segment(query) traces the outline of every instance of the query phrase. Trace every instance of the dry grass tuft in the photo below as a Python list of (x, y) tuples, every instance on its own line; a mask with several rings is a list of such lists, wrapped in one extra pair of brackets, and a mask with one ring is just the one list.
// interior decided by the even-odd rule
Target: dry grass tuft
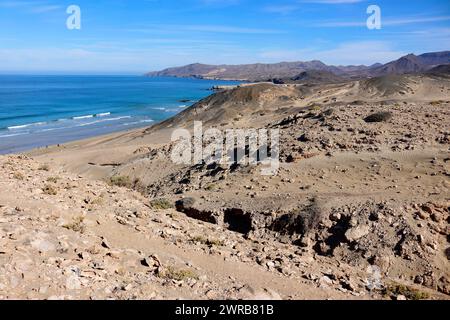
[(24, 178), (25, 178), (23, 174), (19, 172), (14, 172), (13, 177), (15, 179), (20, 180), (24, 180)]
[(47, 177), (47, 182), (53, 183), (57, 183), (60, 178), (58, 177), (49, 177), (48, 179)]
[(395, 283), (388, 285), (384, 291), (384, 295), (389, 296), (393, 296), (395, 297), (401, 295), (405, 296), (408, 300), (426, 300), (430, 298), (430, 295), (426, 292), (421, 291), (401, 284)]
[(67, 224), (63, 225), (63, 228), (74, 231), (75, 232), (84, 233), (86, 228), (86, 226), (84, 223), (84, 218), (83, 216), (79, 216), (79, 217), (74, 218), (72, 222)]
[(194, 279), (198, 281), (199, 277), (194, 271), (186, 269), (178, 269), (178, 270), (172, 267), (169, 267), (163, 271), (160, 276), (164, 278), (173, 280), (178, 281), (183, 281), (189, 279)]
[(58, 192), (57, 191), (56, 187), (55, 187), (51, 185), (47, 185), (43, 188), (43, 192), (48, 195), (57, 195)]
[(38, 169), (38, 170), (43, 171), (48, 171), (46, 172), (50, 171), (50, 166), (47, 164), (43, 164), (39, 166)]
[(151, 201), (150, 204), (153, 209), (160, 210), (170, 209), (174, 208), (174, 204), (170, 201), (168, 199), (162, 198), (160, 199), (156, 199)]
[(110, 177), (109, 182), (110, 185), (115, 186), (122, 187), (131, 188), (133, 184), (130, 178), (126, 176), (112, 176), (114, 177)]
[(191, 242), (203, 244), (209, 246), (209, 247), (216, 246), (221, 247), (219, 246), (224, 246), (224, 242), (220, 240), (216, 239), (212, 239), (206, 238), (202, 236), (197, 236), (190, 239)]

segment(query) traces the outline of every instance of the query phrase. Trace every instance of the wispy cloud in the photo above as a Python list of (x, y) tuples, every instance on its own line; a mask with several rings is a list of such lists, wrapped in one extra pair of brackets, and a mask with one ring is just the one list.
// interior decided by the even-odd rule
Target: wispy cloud
[(44, 13), (53, 11), (62, 10), (63, 7), (59, 5), (47, 5), (43, 6), (39, 6), (32, 9), (31, 11), (35, 13)]
[(253, 34), (271, 34), (282, 33), (282, 31), (272, 29), (254, 28), (237, 27), (233, 26), (213, 25), (189, 25), (184, 27), (185, 29), (191, 31), (207, 32), (216, 33), (232, 33)]
[(7, 8), (11, 8), (24, 7), (29, 6), (34, 4), (33, 2), (27, 1), (17, 1), (12, 0), (14, 1), (4, 1), (0, 2), (0, 7)]
[(329, 4), (333, 5), (344, 4), (350, 4), (363, 2), (367, 0), (299, 0), (293, 3), (268, 5), (263, 7), (263, 11), (273, 13), (281, 14), (286, 15), (298, 11), (302, 9), (302, 5), (309, 4)]
[(127, 29), (131, 32), (152, 33), (184, 33), (187, 31), (193, 32), (208, 33), (221, 33), (244, 34), (278, 34), (286, 32), (282, 30), (270, 29), (258, 28), (242, 27), (223, 25), (173, 25), (170, 24), (166, 25), (155, 25), (143, 28)]
[[(437, 22), (448, 21), (450, 20), (450, 16), (432, 16), (430, 17), (416, 17), (394, 18), (388, 18), (382, 19), (382, 26), (394, 26), (403, 25), (424, 23)], [(327, 21), (325, 22), (321, 22), (313, 24), (313, 26), (318, 27), (366, 27), (366, 21)]]
[(350, 42), (341, 44), (333, 48), (327, 49), (314, 48), (285, 50), (270, 50), (261, 52), (259, 56), (268, 61), (268, 62), (291, 61), (320, 60), (328, 64), (344, 64), (348, 65), (353, 64), (361, 64), (370, 65), (377, 62), (384, 63), (395, 59), (406, 54), (404, 52), (393, 49), (391, 43), (383, 41), (361, 41), (359, 42)]
[(278, 4), (270, 5), (263, 7), (263, 11), (272, 13), (285, 14), (289, 14), (297, 11), (301, 9), (303, 4), (326, 4), (333, 5), (346, 4), (350, 4), (359, 3), (367, 0), (299, 0), (293, 3), (283, 4)]
[(48, 2), (40, 1), (31, 1), (13, 0), (8, 1), (4, 1), (0, 2), (0, 8), (11, 9), (22, 10), (31, 13), (45, 13), (62, 9), (63, 7), (60, 5), (55, 5)]

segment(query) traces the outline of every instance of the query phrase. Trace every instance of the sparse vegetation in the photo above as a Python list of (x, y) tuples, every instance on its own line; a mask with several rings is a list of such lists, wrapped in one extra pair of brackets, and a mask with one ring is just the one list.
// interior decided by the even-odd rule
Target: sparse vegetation
[(63, 225), (63, 228), (74, 231), (75, 232), (84, 233), (86, 228), (86, 226), (84, 223), (84, 218), (83, 216), (79, 216), (79, 217), (74, 218), (72, 222), (67, 224)]
[(47, 177), (47, 182), (53, 183), (57, 183), (60, 178), (58, 177), (49, 177), (48, 179)]
[(392, 117), (392, 113), (390, 112), (379, 112), (370, 115), (363, 120), (367, 123), (374, 123), (385, 122), (389, 121)]
[(92, 205), (102, 205), (104, 202), (104, 198), (100, 196), (101, 197), (97, 197), (91, 200), (90, 203)]
[(15, 179), (20, 180), (24, 180), (24, 175), (22, 173), (18, 172), (14, 172), (13, 177)]
[(48, 195), (57, 195), (57, 190), (54, 186), (50, 185), (46, 185), (43, 189), (43, 192)]
[(168, 199), (162, 198), (160, 199), (156, 199), (151, 201), (150, 203), (151, 207), (157, 210), (162, 210), (174, 208), (174, 204), (170, 201)]
[(430, 295), (426, 292), (421, 291), (410, 287), (408, 286), (396, 283), (394, 283), (387, 286), (384, 291), (384, 295), (389, 296), (397, 296), (401, 295), (405, 296), (408, 300), (425, 300), (430, 298)]
[(224, 246), (224, 242), (220, 240), (216, 239), (212, 239), (206, 238), (202, 236), (196, 236), (192, 238), (191, 237), (191, 242), (203, 244), (209, 246), (209, 247), (216, 246), (221, 247), (219, 246)]
[(199, 278), (197, 274), (194, 271), (186, 269), (178, 269), (178, 270), (170, 266), (160, 274), (164, 278), (173, 280), (178, 281), (183, 281), (189, 279), (194, 279), (198, 280)]
[(110, 185), (114, 186), (131, 188), (132, 187), (132, 183), (131, 179), (127, 176), (112, 176), (114, 177), (110, 177), (109, 182)]
[(210, 184), (206, 186), (205, 190), (210, 191), (218, 190), (217, 189), (217, 185), (215, 184)]
[(43, 171), (48, 171), (46, 172), (50, 171), (50, 166), (47, 164), (43, 164), (39, 166), (38, 169), (38, 170)]

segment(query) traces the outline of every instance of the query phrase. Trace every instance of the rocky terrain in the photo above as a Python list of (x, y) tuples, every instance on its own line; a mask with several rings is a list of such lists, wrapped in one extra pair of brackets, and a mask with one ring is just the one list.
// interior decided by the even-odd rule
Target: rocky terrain
[(88, 180), (48, 165), (43, 165), (25, 156), (0, 157), (0, 182), (2, 190), (9, 190), (0, 194), (0, 299), (178, 299), (183, 298), (200, 299), (273, 299), (338, 298), (367, 297), (365, 272), (358, 277), (348, 271), (352, 266), (339, 267), (339, 273), (335, 272), (336, 266), (299, 248), (269, 240), (244, 238), (239, 234), (214, 225), (190, 219), (163, 201), (151, 201), (140, 193), (99, 181)]
[[(148, 129), (117, 134), (34, 151), (25, 156), (0, 157), (0, 185), (5, 192), (0, 193), (0, 298), (73, 299), (149, 299), (172, 298), (219, 299), (448, 299), (450, 287), (449, 185), (450, 79), (441, 71), (427, 74), (397, 75), (327, 84), (256, 84), (224, 90), (198, 102), (175, 117)], [(205, 128), (280, 128), (280, 170), (275, 176), (261, 176), (261, 165), (211, 163), (180, 165), (169, 161), (175, 143), (170, 141), (171, 130), (181, 127), (190, 129), (194, 120), (202, 121)]]

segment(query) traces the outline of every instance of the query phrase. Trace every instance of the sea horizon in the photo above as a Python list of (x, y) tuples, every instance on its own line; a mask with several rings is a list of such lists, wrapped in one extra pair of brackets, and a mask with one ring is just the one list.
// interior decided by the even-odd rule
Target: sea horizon
[(0, 75), (0, 154), (23, 152), (36, 148), (50, 146), (112, 133), (150, 126), (175, 115), (201, 99), (211, 94), (208, 90), (215, 85), (226, 84), (236, 84), (236, 81), (221, 81), (190, 78), (148, 77), (141, 75), (19, 75)]

